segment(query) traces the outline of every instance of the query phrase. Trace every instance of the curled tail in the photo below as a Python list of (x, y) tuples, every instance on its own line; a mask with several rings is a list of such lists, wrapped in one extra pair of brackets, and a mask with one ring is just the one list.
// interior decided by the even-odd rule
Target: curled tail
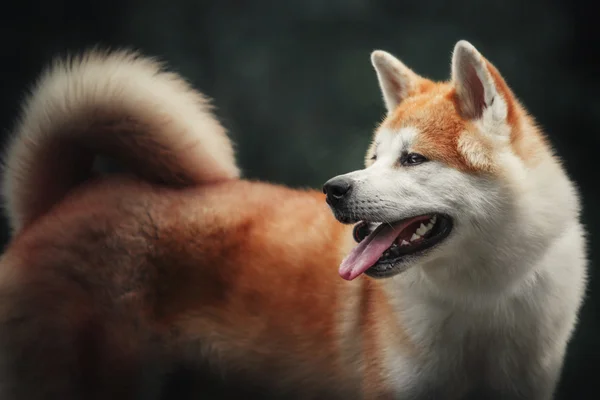
[(239, 174), (232, 145), (225, 130), (212, 114), (206, 98), (177, 75), (163, 70), (162, 65), (154, 60), (126, 51), (109, 52), (91, 51), (81, 56), (57, 61), (43, 74), (23, 106), (22, 114), (4, 158), (4, 173), (2, 179), (3, 196), (12, 230), (17, 231), (47, 211), (70, 190), (90, 177), (94, 159), (98, 154), (116, 158), (144, 180), (171, 185), (192, 185), (237, 178)]

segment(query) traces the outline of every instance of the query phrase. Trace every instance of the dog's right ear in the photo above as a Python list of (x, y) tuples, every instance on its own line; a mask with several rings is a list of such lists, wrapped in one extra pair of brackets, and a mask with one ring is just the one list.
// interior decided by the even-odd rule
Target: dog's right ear
[(400, 102), (415, 93), (419, 91), (419, 85), (427, 80), (418, 75), (391, 54), (381, 50), (377, 50), (371, 53), (371, 62), (377, 74), (380, 87), (388, 114), (394, 111)]

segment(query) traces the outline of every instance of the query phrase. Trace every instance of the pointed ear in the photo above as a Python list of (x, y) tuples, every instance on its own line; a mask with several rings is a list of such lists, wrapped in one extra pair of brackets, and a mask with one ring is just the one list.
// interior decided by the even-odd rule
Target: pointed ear
[(371, 62), (376, 72), (383, 97), (388, 113), (392, 112), (398, 105), (402, 101), (417, 91), (419, 82), (425, 80), (416, 74), (393, 55), (381, 50), (377, 50), (371, 53)]
[(478, 119), (482, 117), (484, 113), (490, 111), (494, 120), (507, 119), (507, 104), (510, 94), (500, 75), (477, 50), (473, 45), (461, 39), (455, 46), (452, 59), (452, 79), (455, 87), (460, 109), (465, 118)]

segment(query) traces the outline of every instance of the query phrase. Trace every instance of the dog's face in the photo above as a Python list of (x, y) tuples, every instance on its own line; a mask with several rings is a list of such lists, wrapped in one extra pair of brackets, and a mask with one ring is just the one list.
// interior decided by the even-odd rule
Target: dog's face
[[(467, 42), (459, 42), (454, 51), (451, 82), (435, 83), (417, 75), (388, 53), (376, 51), (372, 57), (388, 112), (387, 117), (375, 132), (374, 139), (367, 153), (365, 168), (330, 179), (324, 187), (328, 203), (337, 219), (344, 223), (356, 223), (355, 238), (360, 243), (344, 261), (339, 271), (343, 278), (352, 279), (364, 272), (371, 277), (389, 277), (404, 271), (410, 266), (443, 253), (455, 242), (485, 225), (503, 206), (507, 170), (522, 161), (515, 149), (518, 121), (521, 116), (513, 96), (497, 71)], [(521, 152), (527, 147), (517, 143)]]

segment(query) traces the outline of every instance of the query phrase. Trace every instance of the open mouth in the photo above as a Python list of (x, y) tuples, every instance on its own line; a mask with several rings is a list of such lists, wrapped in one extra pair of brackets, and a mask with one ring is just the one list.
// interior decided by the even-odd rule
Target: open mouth
[(446, 239), (452, 229), (452, 220), (449, 216), (442, 214), (428, 214), (409, 218), (389, 224), (381, 223), (373, 231), (369, 222), (359, 222), (354, 229), (354, 238), (359, 243), (345, 259), (340, 266), (339, 273), (344, 279), (351, 280), (364, 273), (370, 277), (381, 278), (395, 275), (405, 270), (409, 260), (422, 255)]

